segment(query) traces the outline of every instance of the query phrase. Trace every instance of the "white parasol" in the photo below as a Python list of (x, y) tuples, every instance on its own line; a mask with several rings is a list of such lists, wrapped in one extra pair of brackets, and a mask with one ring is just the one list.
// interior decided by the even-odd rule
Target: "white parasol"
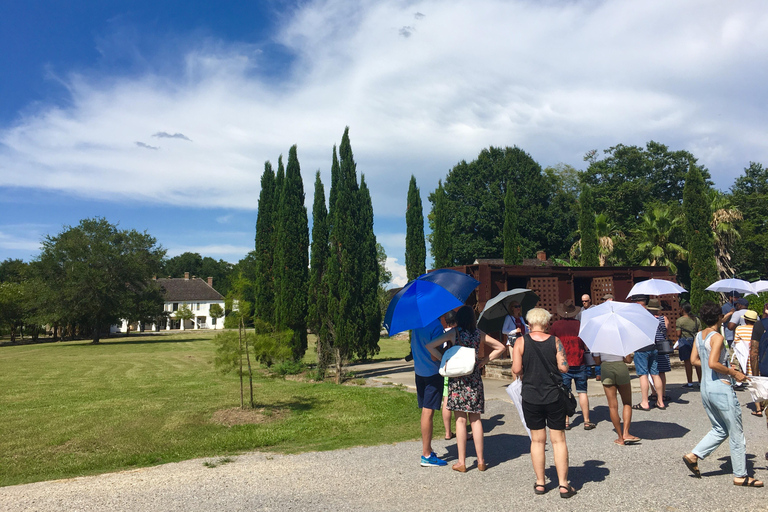
[(579, 336), (589, 348), (593, 352), (624, 356), (634, 352), (639, 349), (654, 343), (659, 320), (646, 310), (643, 306), (633, 303), (624, 303), (613, 301), (609, 301), (582, 311), (581, 323), (579, 332)]

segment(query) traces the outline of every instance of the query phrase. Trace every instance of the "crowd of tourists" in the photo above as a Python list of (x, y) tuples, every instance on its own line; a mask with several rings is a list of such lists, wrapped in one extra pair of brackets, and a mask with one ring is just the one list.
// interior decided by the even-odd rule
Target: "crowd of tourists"
[[(534, 494), (545, 494), (548, 490), (545, 478), (545, 450), (548, 428), (561, 498), (569, 498), (577, 493), (568, 480), (568, 450), (565, 431), (573, 428), (562, 397), (561, 386), (575, 390), (582, 417), (581, 427), (588, 432), (597, 426), (591, 421), (587, 388), (591, 369), (605, 392), (611, 421), (617, 435), (614, 443), (621, 446), (642, 441), (630, 432), (633, 411), (666, 410), (670, 399), (666, 392), (666, 373), (671, 371), (669, 342), (670, 320), (663, 315), (660, 301), (646, 296), (629, 297), (659, 319), (656, 334), (652, 343), (624, 357), (612, 354), (591, 352), (579, 336), (581, 313), (592, 306), (591, 296), (584, 294), (579, 307), (570, 299), (557, 306), (558, 320), (551, 322), (551, 314), (543, 308), (532, 308), (523, 316), (520, 302), (509, 301), (500, 341), (478, 329), (474, 310), (467, 305), (445, 315), (424, 328), (413, 331), (411, 345), (415, 369), (418, 403), (421, 410), (422, 466), (447, 466), (447, 462), (436, 455), (432, 447), (434, 411), (442, 409), (446, 440), (456, 438), (458, 459), (451, 469), (462, 473), (467, 471), (467, 441), (471, 439), (475, 448), (477, 470), (485, 471), (488, 467), (483, 454), (483, 427), (481, 418), (484, 408), (482, 369), (488, 362), (508, 353), (512, 361), (512, 372), (521, 382), (522, 413), (531, 438), (531, 458), (535, 476)], [(706, 301), (695, 316), (689, 303), (682, 306), (682, 316), (675, 321), (679, 359), (684, 363), (687, 388), (699, 387), (703, 407), (713, 426), (710, 431), (682, 460), (695, 477), (702, 477), (697, 465), (728, 438), (735, 486), (762, 487), (764, 483), (746, 474), (746, 443), (742, 427), (741, 406), (734, 390), (751, 376), (768, 375), (768, 315), (768, 303), (761, 316), (747, 308), (748, 302), (733, 292), (724, 306)], [(455, 345), (472, 348), (476, 355), (475, 368), (469, 375), (445, 378), (437, 373), (444, 349)], [(629, 363), (633, 364), (640, 384), (640, 402), (633, 405)], [(749, 356), (742, 368), (732, 354), (736, 348)], [(767, 403), (757, 402), (753, 415), (762, 416)], [(451, 430), (451, 415), (455, 415), (456, 433)], [(602, 296), (603, 301), (613, 300), (613, 295)]]

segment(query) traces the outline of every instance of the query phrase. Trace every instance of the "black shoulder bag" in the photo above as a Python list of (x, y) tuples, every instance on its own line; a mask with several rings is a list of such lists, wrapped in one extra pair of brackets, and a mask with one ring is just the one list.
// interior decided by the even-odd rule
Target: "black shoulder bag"
[[(570, 417), (575, 414), (577, 402), (571, 390), (562, 383), (562, 377), (551, 370), (549, 370), (549, 374), (557, 388), (559, 393), (561, 402), (566, 410), (566, 415)], [(535, 346), (534, 350), (545, 368), (551, 367), (550, 366), (541, 354), (535, 341), (527, 333), (526, 337), (530, 339), (532, 343), (528, 346)]]

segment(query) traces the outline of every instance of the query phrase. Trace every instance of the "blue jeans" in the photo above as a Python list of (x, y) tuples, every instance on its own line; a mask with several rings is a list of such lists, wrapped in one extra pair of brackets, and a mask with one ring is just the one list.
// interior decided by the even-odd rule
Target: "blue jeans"
[(571, 390), (571, 381), (575, 381), (575, 386), (577, 393), (587, 393), (587, 372), (585, 366), (580, 366), (576, 367), (571, 367), (568, 372), (562, 374), (563, 385)]
[(657, 350), (655, 349), (648, 351), (636, 351), (634, 355), (634, 362), (637, 376), (646, 375), (658, 375), (657, 356)]
[(703, 405), (712, 425), (710, 432), (701, 440), (693, 450), (694, 454), (701, 458), (705, 458), (724, 442), (726, 438), (729, 438), (730, 451), (734, 477), (742, 478), (747, 476), (746, 465), (746, 443), (743, 431), (741, 408), (735, 392), (732, 387), (718, 380), (707, 380), (707, 382), (702, 382), (701, 395)]

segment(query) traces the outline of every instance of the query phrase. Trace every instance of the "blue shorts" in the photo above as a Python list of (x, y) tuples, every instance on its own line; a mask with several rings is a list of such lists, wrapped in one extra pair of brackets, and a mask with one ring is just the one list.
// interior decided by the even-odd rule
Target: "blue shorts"
[(571, 389), (571, 381), (575, 382), (576, 393), (587, 393), (587, 372), (585, 366), (580, 366), (578, 367), (571, 367), (567, 373), (562, 374), (563, 385), (570, 389)]
[(637, 376), (646, 375), (657, 375), (659, 374), (657, 362), (657, 356), (658, 354), (656, 349), (645, 352), (635, 352), (634, 357), (634, 362)]
[(442, 401), (444, 381), (444, 377), (439, 374), (426, 377), (415, 375), (415, 379), (417, 392), (418, 407), (435, 410), (440, 410), (442, 405)]
[[(684, 344), (680, 343), (678, 348), (678, 352), (680, 361), (685, 361), (689, 360), (692, 352), (692, 344)], [(684, 340), (682, 337), (680, 341)], [(688, 339), (692, 342), (692, 339)]]

